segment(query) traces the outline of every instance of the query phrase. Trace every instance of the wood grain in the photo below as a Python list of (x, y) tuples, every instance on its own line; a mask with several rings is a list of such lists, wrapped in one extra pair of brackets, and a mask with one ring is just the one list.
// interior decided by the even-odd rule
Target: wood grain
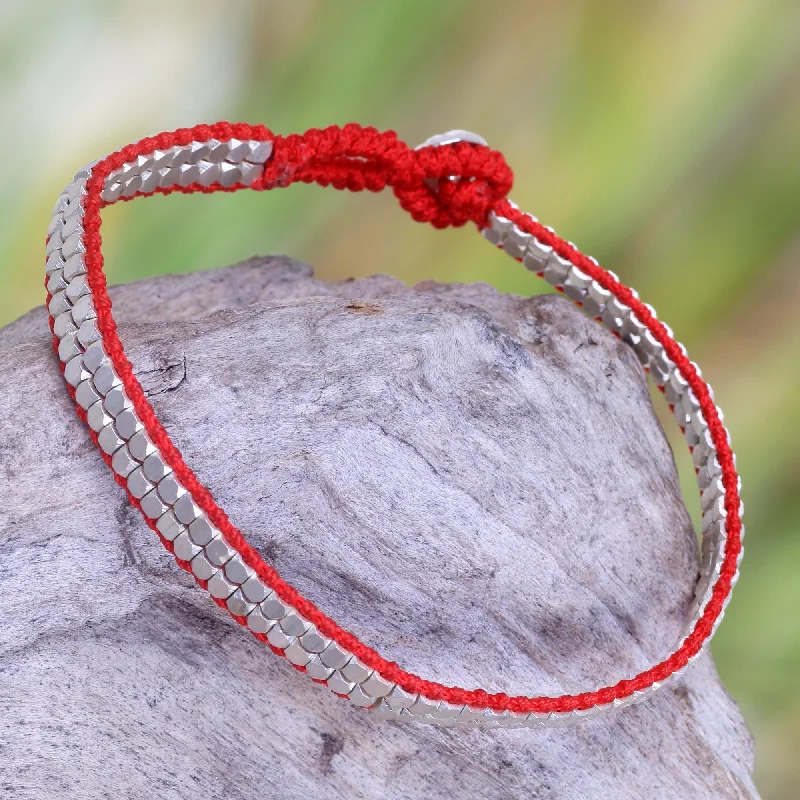
[[(152, 403), (184, 456), (250, 541), (294, 584), (341, 623), (399, 664), (434, 680), (515, 693), (556, 693), (588, 689), (641, 670), (668, 653), (679, 634), (697, 572), (697, 546), (667, 442), (652, 409), (643, 372), (631, 351), (559, 296), (519, 298), (479, 285), (402, 284), (384, 275), (340, 283), (317, 282), (306, 265), (275, 256), (212, 272), (158, 278), (118, 287), (111, 292), (123, 342)], [(316, 686), (239, 628), (171, 560), (113, 480), (71, 408), (39, 308), (0, 332), (0, 551), (4, 568), (0, 576), (0, 784), (19, 800), (119, 798), (465, 798), (754, 798), (752, 739), (707, 655), (651, 701), (565, 730), (457, 731), (379, 722)]]

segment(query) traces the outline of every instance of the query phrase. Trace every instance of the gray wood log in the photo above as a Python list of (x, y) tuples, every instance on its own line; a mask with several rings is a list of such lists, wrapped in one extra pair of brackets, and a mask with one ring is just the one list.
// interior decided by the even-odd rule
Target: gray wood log
[[(559, 297), (514, 298), (482, 285), (405, 285), (385, 276), (333, 284), (317, 281), (308, 267), (283, 258), (267, 258), (212, 272), (163, 277), (116, 288), (112, 292), (123, 341), (152, 402), (183, 454), (256, 547), (309, 597), (381, 652), (428, 678), (510, 692), (543, 693), (583, 690), (639, 670), (667, 654), (679, 634), (697, 572), (697, 547), (667, 442), (652, 409), (644, 375), (631, 351)], [(0, 554), (0, 787), (15, 800), (122, 798), (592, 798), (752, 798), (753, 741), (706, 655), (675, 684), (644, 704), (564, 730), (458, 731), (377, 721), (314, 685), (241, 629), (177, 568), (118, 488), (70, 406), (39, 308), (0, 332)]]

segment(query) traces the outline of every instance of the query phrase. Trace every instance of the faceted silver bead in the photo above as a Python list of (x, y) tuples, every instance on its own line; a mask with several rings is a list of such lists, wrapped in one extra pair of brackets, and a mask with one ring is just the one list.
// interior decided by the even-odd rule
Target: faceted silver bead
[(367, 679), (362, 682), (362, 687), (367, 694), (376, 697), (384, 697), (391, 693), (396, 685), (392, 682), (388, 681), (380, 676), (377, 672), (373, 672)]
[(59, 339), (64, 337), (68, 333), (72, 333), (76, 331), (77, 327), (74, 322), (70, 311), (66, 311), (55, 318), (53, 325), (53, 332)]
[(267, 597), (269, 591), (255, 574), (253, 575), (241, 585), (242, 591), (249, 602), (260, 603)]
[(312, 656), (305, 666), (307, 674), (313, 679), (326, 681), (333, 674), (334, 670), (331, 668), (324, 666), (318, 656)]
[(64, 262), (63, 272), (63, 276), (66, 281), (73, 281), (77, 276), (86, 274), (87, 270), (84, 261), (84, 255), (79, 253), (72, 256)]
[(266, 618), (277, 620), (281, 620), (291, 610), (291, 607), (281, 602), (277, 595), (273, 593), (266, 600), (262, 601), (261, 606), (262, 611)]
[(91, 295), (85, 295), (78, 300), (71, 309), (73, 320), (77, 326), (81, 325), (88, 319), (92, 319), (96, 318), (96, 313)]
[(306, 633), (301, 636), (300, 641), (304, 648), (311, 653), (321, 653), (325, 648), (329, 646), (331, 640), (319, 634), (316, 628), (312, 626)]
[(356, 685), (348, 695), (348, 699), (355, 705), (364, 708), (369, 708), (377, 703), (377, 698), (374, 697), (366, 693), (361, 685)]
[(139, 190), (140, 191), (147, 194), (152, 193), (158, 187), (160, 178), (161, 177), (157, 171), (153, 170), (147, 170), (141, 174), (141, 182)]
[(241, 556), (237, 554), (225, 564), (225, 573), (227, 578), (232, 582), (240, 585), (250, 578), (255, 573), (250, 567), (246, 566)]
[(352, 691), (355, 686), (355, 684), (346, 680), (337, 669), (328, 679), (327, 684), (328, 688), (336, 694), (347, 695)]
[(81, 324), (77, 332), (76, 336), (78, 340), (83, 347), (88, 347), (91, 343), (103, 339), (97, 327), (95, 319), (86, 319)]
[(64, 378), (71, 386), (76, 387), (83, 381), (87, 380), (91, 375), (85, 368), (81, 355), (76, 355), (66, 363), (64, 371)]
[(254, 609), (255, 604), (247, 602), (240, 590), (236, 590), (226, 601), (228, 610), (233, 615), (241, 617), (246, 616)]
[(284, 649), (290, 645), (294, 639), (286, 635), (281, 629), (279, 625), (274, 625), (267, 635), (267, 639), (272, 646), (280, 649)]
[(97, 391), (103, 396), (107, 395), (112, 388), (121, 384), (121, 381), (109, 364), (104, 364), (94, 371), (93, 380), (94, 385)]
[(408, 709), (409, 713), (417, 717), (432, 714), (439, 708), (440, 701), (436, 701), (430, 700), (420, 695), (412, 705)]
[(143, 463), (143, 471), (147, 478), (153, 482), (157, 483), (172, 472), (172, 468), (168, 465), (160, 453), (156, 452), (148, 456)]
[(191, 568), (194, 575), (201, 580), (209, 580), (215, 573), (219, 571), (219, 567), (212, 565), (205, 556), (204, 552), (202, 551), (191, 560)]
[(180, 166), (179, 171), (178, 185), (184, 187), (189, 186), (197, 182), (199, 175), (199, 167), (195, 164), (184, 164)]
[[(201, 552), (201, 548), (197, 547), (191, 540), (186, 530), (177, 536), (173, 543), (175, 556), (181, 560), (186, 561), (190, 561)], [(226, 597), (229, 595), (216, 594), (212, 591), (210, 585), (209, 588), (214, 597)]]
[(276, 624), (276, 620), (267, 619), (263, 614), (259, 606), (255, 606), (255, 607), (248, 616), (247, 619), (249, 629), (255, 633), (264, 634), (268, 633)]
[(195, 543), (201, 546), (205, 546), (218, 536), (220, 536), (220, 532), (212, 525), (204, 515), (194, 520), (189, 526), (189, 531), (192, 538)]
[(86, 380), (81, 382), (76, 389), (75, 398), (77, 403), (86, 410), (97, 401), (101, 399), (99, 395), (91, 384), (91, 380)]
[(406, 709), (415, 704), (419, 696), (405, 691), (398, 686), (395, 686), (390, 693), (386, 696), (385, 700), (388, 706), (394, 710)]
[[(113, 422), (109, 422), (98, 434), (98, 443), (103, 451), (108, 455), (112, 455), (121, 447), (125, 444), (124, 440), (119, 436), (114, 426)], [(93, 404), (98, 406), (98, 403)]]
[(49, 302), (48, 309), (51, 317), (55, 318), (66, 311), (70, 310), (72, 306), (67, 297), (64, 290), (60, 290), (53, 294)]
[(112, 418), (106, 414), (105, 410), (101, 401), (97, 401), (87, 411), (87, 422), (91, 429), (99, 433), (105, 427), (112, 422)]
[(340, 670), (346, 679), (355, 683), (362, 683), (372, 674), (373, 670), (367, 667), (355, 657), (354, 657)]
[[(59, 344), (58, 349), (59, 358), (62, 362), (66, 362), (75, 357), (83, 353), (83, 349), (80, 345), (77, 339), (77, 332), (67, 332), (62, 338)], [(88, 384), (88, 381), (83, 382)]]
[[(131, 407), (131, 403), (124, 391), (121, 385), (110, 390), (103, 401), (106, 411), (114, 418), (126, 409)], [(131, 438), (136, 438), (137, 434)]]
[[(69, 283), (65, 279), (61, 270), (52, 273), (48, 279), (46, 286), (47, 291), (51, 294), (55, 294), (56, 292), (68, 289)], [(70, 297), (69, 293), (67, 293), (67, 297)], [(55, 335), (59, 335), (57, 331)], [(63, 314), (59, 316), (64, 316)]]
[(284, 653), (285, 657), (292, 663), (298, 666), (306, 666), (310, 661), (312, 657), (308, 652), (304, 650), (296, 639), (285, 648)]
[[(218, 571), (209, 579), (208, 586), (209, 593), (214, 597), (220, 599), (226, 599), (231, 596), (238, 587), (228, 581), (223, 575), (222, 571)], [(188, 536), (187, 539), (191, 543)], [(205, 557), (208, 557), (207, 552)]]
[(218, 180), (220, 184), (225, 187), (230, 187), (238, 183), (241, 177), (241, 171), (238, 165), (226, 162), (222, 162), (219, 166), (220, 168), (220, 172)]
[[(157, 451), (149, 437), (144, 431), (139, 431), (132, 436), (128, 444), (131, 454), (140, 461), (143, 462), (147, 459), (147, 457)], [(109, 408), (109, 413), (113, 413)]]
[(56, 271), (63, 270), (65, 262), (61, 257), (60, 249), (51, 253), (50, 253), (46, 260), (45, 269), (45, 273), (48, 275)]
[(159, 519), (157, 523), (157, 527), (159, 531), (166, 540), (173, 541), (180, 534), (187, 530), (185, 526), (178, 520), (173, 511), (166, 511)]
[(272, 141), (258, 141), (252, 140), (247, 143), (249, 151), (246, 156), (246, 161), (258, 164), (262, 164), (268, 160), (272, 152)]
[(173, 475), (169, 475), (160, 481), (157, 486), (158, 493), (162, 500), (169, 505), (173, 505), (186, 491)]
[(218, 566), (222, 567), (232, 558), (238, 553), (228, 544), (222, 536), (213, 540), (205, 547), (206, 553), (206, 557), (213, 563)]
[(132, 409), (126, 409), (117, 415), (115, 422), (117, 431), (121, 437), (127, 441), (131, 439), (135, 434), (143, 428), (136, 415)]
[(198, 171), (197, 182), (203, 186), (209, 186), (219, 179), (221, 172), (219, 163), (211, 163), (204, 161), (198, 164)]
[(299, 637), (303, 635), (310, 627), (310, 623), (294, 610), (292, 610), (283, 617), (280, 621), (280, 625), (282, 629), (287, 635)]
[(523, 256), (522, 263), (528, 269), (536, 273), (543, 272), (552, 253), (552, 247), (544, 244), (534, 237), (530, 237), (527, 248)]
[(85, 275), (76, 275), (66, 286), (65, 292), (69, 300), (74, 303), (82, 296), (90, 294), (90, 290)]
[(503, 248), (507, 254), (514, 258), (522, 258), (528, 246), (531, 236), (520, 229), (516, 224), (512, 224), (508, 229), (502, 243)]
[(189, 525), (196, 519), (202, 515), (201, 509), (192, 501), (191, 497), (188, 493), (181, 496), (174, 505), (174, 511), (178, 519), (184, 524)]
[(146, 479), (140, 467), (138, 467), (127, 477), (127, 486), (129, 491), (135, 498), (139, 499), (153, 489), (154, 485)]
[(116, 473), (123, 477), (127, 477), (135, 469), (139, 467), (139, 462), (132, 457), (126, 446), (116, 451), (112, 459), (112, 467)]
[(242, 162), (239, 166), (241, 176), (239, 181), (242, 185), (249, 186), (263, 175), (264, 170), (263, 166), (246, 162)]
[(544, 271), (544, 279), (553, 286), (562, 286), (569, 272), (572, 265), (568, 260), (564, 259), (554, 252), (551, 254)]
[(244, 160), (250, 151), (249, 143), (248, 142), (232, 138), (227, 143), (227, 153), (225, 157), (227, 161), (235, 163)]
[(143, 512), (149, 519), (159, 519), (165, 512), (169, 510), (169, 505), (164, 502), (158, 494), (156, 490), (152, 490), (141, 499), (140, 505)]
[(348, 661), (352, 658), (352, 654), (341, 648), (336, 642), (332, 642), (320, 655), (323, 664), (334, 669), (338, 669), (346, 665)]

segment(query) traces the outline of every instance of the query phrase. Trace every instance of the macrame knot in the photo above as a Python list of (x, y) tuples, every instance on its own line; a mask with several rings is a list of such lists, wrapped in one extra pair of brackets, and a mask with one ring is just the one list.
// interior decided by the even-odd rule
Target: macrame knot
[(459, 227), (471, 221), (482, 227), (486, 225), (489, 211), (506, 197), (512, 186), (513, 174), (501, 153), (482, 145), (465, 142), (411, 149), (392, 131), (380, 132), (374, 128), (352, 124), (342, 127), (334, 126), (285, 137), (277, 136), (273, 138), (273, 153), (262, 177), (254, 188), (267, 189), (287, 186), (298, 181), (354, 191), (380, 191), (388, 186), (392, 187), (401, 205), (416, 221), (428, 222), (437, 228)]
[(489, 211), (508, 195), (513, 183), (513, 174), (502, 154), (483, 145), (466, 142), (456, 142), (451, 144), (424, 147), (414, 151), (417, 169), (422, 172), (422, 181), (418, 173), (408, 184), (399, 179), (394, 185), (394, 191), (402, 207), (417, 221), (430, 223), (436, 228), (459, 227), (471, 221), (481, 228), (485, 227)]

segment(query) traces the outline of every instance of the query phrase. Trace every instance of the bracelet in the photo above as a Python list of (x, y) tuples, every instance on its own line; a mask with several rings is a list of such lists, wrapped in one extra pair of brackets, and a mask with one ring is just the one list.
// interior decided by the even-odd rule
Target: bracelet
[[(565, 724), (643, 700), (676, 676), (695, 659), (716, 630), (737, 578), (742, 549), (740, 482), (723, 417), (697, 367), (652, 309), (616, 277), (507, 199), (513, 176), (502, 155), (474, 134), (456, 131), (431, 138), (414, 150), (390, 133), (352, 124), (282, 137), (261, 126), (222, 123), (164, 133), (133, 143), (78, 171), (55, 205), (46, 243), (46, 284), (50, 326), (68, 390), (91, 437), (128, 497), (179, 564), (240, 624), (316, 682), (382, 718), (440, 724), (533, 727)], [(155, 194), (273, 189), (299, 181), (353, 191), (378, 191), (388, 186), (414, 220), (441, 228), (474, 222), (485, 238), (551, 284), (629, 345), (667, 401), (691, 451), (702, 499), (702, 560), (694, 599), (680, 640), (668, 657), (632, 678), (576, 695), (527, 697), (450, 687), (420, 678), (387, 660), (339, 625), (291, 586), (251, 547), (181, 457), (149, 403), (119, 340), (106, 287), (101, 248), (100, 209), (117, 201)]]

